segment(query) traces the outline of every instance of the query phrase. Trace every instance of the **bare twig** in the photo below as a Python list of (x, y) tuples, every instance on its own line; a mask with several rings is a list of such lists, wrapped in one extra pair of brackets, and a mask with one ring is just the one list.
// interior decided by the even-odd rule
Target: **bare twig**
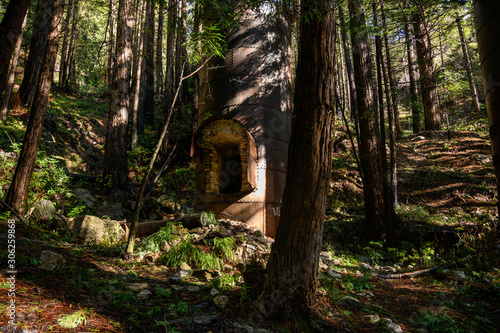
[(432, 272), (438, 269), (439, 267), (440, 266), (436, 266), (431, 268), (417, 271), (399, 274), (379, 275), (377, 275), (378, 278), (385, 279), (397, 279), (411, 277), (420, 275)]

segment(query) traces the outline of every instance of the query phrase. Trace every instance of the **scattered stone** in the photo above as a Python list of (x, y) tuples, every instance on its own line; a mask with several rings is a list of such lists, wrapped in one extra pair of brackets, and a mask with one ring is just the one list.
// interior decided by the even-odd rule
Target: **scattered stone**
[(197, 325), (208, 325), (212, 322), (218, 319), (219, 319), (219, 315), (211, 315), (207, 316), (204, 316), (194, 317), (190, 320), (192, 320), (192, 324)]
[(122, 208), (122, 204), (120, 202), (116, 203), (106, 203), (99, 207), (96, 213), (96, 215), (100, 218), (106, 217), (112, 220), (122, 220), (124, 215)]
[(475, 159), (482, 164), (486, 165), (490, 163), (490, 158), (488, 156), (481, 154), (480, 154), (476, 156)]
[(149, 284), (147, 283), (129, 283), (124, 286), (131, 291), (135, 292), (139, 292), (141, 291), (149, 288)]
[(172, 198), (167, 195), (161, 195), (157, 200), (160, 206), (160, 209), (169, 214), (175, 213), (180, 209), (180, 205), (173, 200)]
[(45, 270), (52, 271), (59, 266), (65, 263), (64, 257), (62, 255), (49, 250), (45, 250), (41, 252), (40, 260), (41, 258), (41, 263), (38, 267), (41, 269)]
[(394, 323), (389, 318), (385, 318), (382, 320), (386, 321), (387, 328), (391, 330), (392, 332), (397, 333), (402, 333), (404, 332), (399, 325), (398, 325)]
[(466, 276), (464, 272), (462, 271), (457, 271), (456, 273), (457, 277), (464, 279), (466, 278)]
[(160, 244), (160, 246), (159, 246), (161, 251), (167, 252), (169, 251), (171, 247), (167, 240), (162, 240)]
[(223, 295), (218, 295), (220, 296), (215, 297), (213, 301), (214, 301), (215, 305), (221, 308), (222, 308), (226, 307), (229, 301), (229, 299), (227, 296)]
[(180, 265), (180, 269), (183, 270), (190, 271), (192, 268), (185, 262), (184, 262)]
[(89, 208), (93, 208), (96, 198), (86, 189), (82, 188), (78, 188), (73, 191), (73, 194)]
[[(169, 278), (169, 283), (172, 284), (179, 284), (183, 282), (183, 278), (181, 276), (177, 275), (174, 275)], [(172, 287), (175, 289), (173, 285)]]
[(221, 292), (220, 291), (214, 288), (212, 288), (210, 292), (210, 295), (213, 296), (217, 295)]
[(363, 317), (368, 319), (370, 323), (374, 324), (379, 322), (380, 321), (380, 317), (377, 315), (366, 315)]
[(327, 270), (329, 268), (327, 264), (325, 264), (320, 258), (319, 263), (319, 269), (322, 270)]
[(370, 298), (374, 296), (374, 294), (373, 293), (368, 291), (363, 291), (365, 292), (360, 292), (356, 294), (361, 297), (366, 297)]
[(87, 215), (75, 218), (70, 225), (72, 232), (70, 239), (71, 242), (78, 243), (85, 245), (99, 245), (110, 246), (126, 241), (126, 232), (118, 221), (110, 220), (104, 220), (94, 216)]
[(175, 290), (176, 291), (180, 291), (184, 290), (184, 287), (183, 286), (175, 285), (171, 285), (171, 288)]
[(365, 269), (368, 270), (373, 270), (373, 269), (369, 264), (365, 263), (361, 263), (360, 266)]
[(358, 306), (360, 301), (357, 299), (351, 296), (345, 296), (341, 301), (341, 303), (345, 306), (350, 308), (354, 308)]
[(340, 266), (342, 265), (342, 261), (336, 258), (332, 260), (332, 265), (336, 266)]
[(158, 253), (148, 253), (144, 255), (144, 261), (151, 263), (153, 263), (160, 258), (161, 255)]
[(189, 271), (187, 270), (182, 270), (182, 269), (178, 272), (178, 276), (182, 278), (185, 277), (187, 277), (189, 275)]
[(336, 270), (332, 269), (331, 268), (328, 272), (329, 275), (334, 278), (341, 278), (341, 274)]
[(206, 282), (211, 281), (214, 277), (211, 271), (207, 270), (196, 270), (192, 272), (192, 276), (201, 282)]
[(325, 261), (331, 261), (332, 259), (332, 257), (330, 253), (326, 251), (322, 251), (320, 254), (320, 258), (324, 260)]
[(40, 220), (49, 220), (55, 217), (56, 217), (56, 210), (54, 205), (51, 201), (47, 200), (42, 200), (36, 204), (33, 211), (33, 215)]
[(196, 292), (200, 290), (200, 287), (193, 285), (188, 285), (186, 289), (191, 292)]
[(340, 271), (341, 274), (348, 274), (349, 273), (347, 269), (346, 268), (342, 268)]
[(152, 292), (146, 289), (145, 289), (141, 291), (137, 294), (137, 298), (141, 300), (145, 300), (149, 298), (152, 294)]
[(359, 277), (363, 277), (364, 276), (358, 269), (354, 274), (354, 276)]

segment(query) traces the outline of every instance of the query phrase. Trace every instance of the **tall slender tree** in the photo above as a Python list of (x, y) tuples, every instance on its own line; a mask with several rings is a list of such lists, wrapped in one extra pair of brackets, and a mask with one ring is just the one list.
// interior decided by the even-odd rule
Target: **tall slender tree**
[(316, 300), (318, 284), (318, 267), (324, 221), (324, 213), (331, 169), (332, 142), (331, 137), (333, 109), (332, 104), (334, 91), (331, 86), (334, 75), (335, 43), (335, 25), (333, 1), (314, 2), (302, 0), (301, 7), (304, 13), (317, 13), (318, 17), (307, 20), (300, 20), (299, 53), (294, 101), (294, 115), (288, 161), (286, 181), (279, 225), (267, 267), (266, 284), (259, 303), (260, 310), (267, 315), (279, 316), (290, 311), (295, 314), (295, 318), (300, 317), (307, 321), (310, 308)]
[(69, 46), (68, 44), (69, 40), (70, 26), (72, 16), (73, 4), (73, 0), (68, 0), (66, 3), (66, 12), (65, 21), (63, 27), (63, 41), (61, 51), (59, 71), (59, 85), (62, 89), (66, 86), (67, 80), (66, 81), (67, 74), (67, 70), (68, 64), (67, 66), (68, 50)]
[(131, 61), (132, 51), (131, 46), (133, 23), (133, 13), (132, 8), (134, 4), (133, 0), (120, 0), (118, 11), (117, 38), (115, 61), (113, 70), (111, 90), (110, 109), (108, 120), (104, 156), (103, 177), (110, 177), (114, 188), (128, 189), (127, 141), (128, 108), (129, 104), (129, 68)]
[(59, 37), (62, 25), (63, 7), (64, 0), (55, 0), (53, 8), (50, 13), (51, 19), (47, 44), (42, 62), (41, 73), (29, 119), (22, 147), (11, 183), (6, 195), (5, 202), (11, 207), (15, 209), (20, 209), (27, 198), (29, 182), (30, 182), (35, 163), (37, 153), (42, 132), (44, 119), (48, 102), (53, 76), (59, 43)]

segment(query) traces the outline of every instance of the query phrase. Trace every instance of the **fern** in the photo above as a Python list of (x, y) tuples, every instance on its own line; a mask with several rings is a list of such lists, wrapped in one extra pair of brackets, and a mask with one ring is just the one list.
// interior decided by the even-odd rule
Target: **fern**
[(81, 324), (81, 325), (85, 326), (87, 321), (87, 316), (85, 312), (85, 310), (80, 310), (70, 314), (66, 315), (59, 319), (58, 318), (58, 323), (61, 328), (73, 329), (77, 327)]

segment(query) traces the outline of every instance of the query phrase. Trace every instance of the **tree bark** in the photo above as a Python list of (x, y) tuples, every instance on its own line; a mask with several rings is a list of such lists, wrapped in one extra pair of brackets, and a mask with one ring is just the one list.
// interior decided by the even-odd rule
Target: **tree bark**
[(70, 30), (69, 28), (71, 21), (73, 5), (73, 0), (68, 0), (67, 5), (66, 3), (67, 11), (64, 25), (62, 29), (64, 34), (62, 46), (60, 59), (59, 74), (59, 81), (58, 83), (60, 88), (65, 88), (67, 82), (66, 77), (67, 70), (68, 48), (68, 38)]
[(300, 21), (299, 54), (294, 102), (294, 115), (288, 161), (288, 165), (282, 209), (276, 237), (267, 267), (267, 276), (264, 291), (259, 299), (259, 309), (267, 316), (282, 316), (292, 311), (295, 319), (302, 318), (307, 321), (310, 307), (315, 303), (318, 284), (318, 265), (321, 246), (324, 221), (324, 212), (329, 185), (332, 148), (331, 134), (333, 113), (332, 96), (334, 92), (331, 86), (334, 73), (335, 41), (335, 24), (333, 4), (329, 1), (313, 4), (306, 0), (302, 0), (301, 5), (304, 12), (316, 10), (320, 18)]
[(368, 34), (364, 28), (366, 24), (364, 8), (360, 0), (349, 0), (349, 7), (351, 22), (351, 35), (353, 50), (353, 57), (360, 121), (360, 141), (359, 145), (361, 166), (362, 170), (365, 207), (365, 232), (371, 240), (386, 240), (390, 243), (392, 238), (393, 228), (393, 210), (388, 183), (384, 176), (378, 135), (377, 124), (375, 117), (375, 93), (373, 89), (372, 65), (369, 50)]
[(147, 1), (146, 15), (145, 17), (144, 46), (144, 62), (143, 73), (145, 77), (144, 82), (145, 84), (143, 93), (144, 95), (144, 102), (141, 103), (144, 115), (149, 115), (149, 124), (154, 125), (154, 99), (155, 71), (154, 67), (155, 59), (154, 49), (155, 25), (155, 4), (151, 1)]
[[(500, 2), (491, 0), (475, 0), (474, 5), (475, 21), (482, 73), (484, 90), (486, 101), (486, 106), (490, 128), (491, 145), (497, 186), (497, 191), (500, 195), (500, 61), (500, 40), (499, 36), (500, 26)], [(500, 211), (500, 202), (497, 202), (497, 207), (499, 213)]]
[(75, 84), (76, 75), (75, 60), (75, 50), (79, 16), (79, 0), (74, 0), (73, 16), (72, 23), (71, 36), (69, 53), (67, 61), (67, 69), (66, 78), (67, 82), (65, 83)]
[(112, 79), (115, 51), (115, 9), (115, 0), (110, 0), (109, 13), (108, 19), (109, 21), (109, 39), (108, 70), (108, 84), (111, 85)]
[(14, 209), (19, 209), (26, 200), (28, 192), (28, 188), (34, 167), (37, 153), (42, 132), (44, 119), (49, 97), (57, 54), (59, 42), (59, 36), (62, 24), (63, 4), (63, 0), (56, 0), (52, 10), (49, 14), (52, 18), (50, 24), (45, 56), (43, 58), (40, 78), (38, 82), (33, 105), (27, 127), (21, 151), (13, 178), (6, 196), (5, 202)]
[(23, 104), (25, 104), (29, 109), (32, 106), (41, 72), (42, 62), (45, 55), (50, 24), (52, 19), (51, 14), (53, 12), (55, 0), (39, 0), (33, 26), (33, 31), (30, 48), (29, 56), (25, 66), (23, 81), (19, 89), (18, 93)]
[(27, 16), (28, 12), (27, 12), (24, 19), (22, 26), (21, 32), (16, 43), (10, 71), (6, 87), (1, 101), (0, 114), (0, 120), (5, 126), (7, 119), (8, 109), (12, 92), (13, 90), (16, 72), (22, 42), (23, 38), (23, 33), (26, 23)]
[(421, 90), (424, 109), (424, 122), (426, 130), (441, 130), (441, 118), (439, 110), (439, 103), (436, 78), (433, 61), (432, 48), (426, 21), (423, 5), (419, 4), (415, 7), (419, 10), (414, 14), (417, 53), (420, 75)]
[(118, 16), (117, 41), (115, 61), (115, 66), (113, 70), (113, 79), (111, 90), (110, 110), (108, 119), (105, 146), (103, 174), (104, 178), (110, 177), (114, 188), (128, 189), (127, 141), (127, 131), (129, 99), (128, 95), (129, 85), (129, 79), (128, 70), (131, 60), (131, 56), (132, 52), (131, 45), (133, 22), (132, 8), (133, 4), (133, 0), (119, 0)]
[(3, 95), (7, 82), (10, 62), (11, 57), (22, 29), (23, 21), (29, 8), (30, 0), (11, 0), (0, 24), (0, 96)]
[[(138, 123), (140, 100), (142, 86), (142, 64), (143, 64), (142, 60), (137, 62), (135, 69), (134, 75), (137, 81), (134, 87), (134, 97), (132, 113), (131, 147), (133, 151), (137, 144), (138, 130)], [(138, 34), (135, 47), (136, 56), (142, 58), (142, 54), (143, 50), (144, 42), (143, 34)], [(141, 7), (136, 10), (140, 11), (139, 20), (135, 25), (142, 25), (142, 20), (145, 9), (145, 2), (143, 2)]]
[(163, 94), (163, 35), (164, 13), (164, 1), (160, 1), (159, 6), (158, 22), (158, 26), (156, 48), (156, 92), (159, 96)]
[(476, 113), (480, 112), (480, 105), (477, 91), (473, 76), (472, 67), (470, 60), (470, 57), (461, 23), (461, 19), (457, 18), (456, 22), (459, 33), (462, 49), (464, 61), (464, 65), (467, 73), (471, 94), (473, 108)]

